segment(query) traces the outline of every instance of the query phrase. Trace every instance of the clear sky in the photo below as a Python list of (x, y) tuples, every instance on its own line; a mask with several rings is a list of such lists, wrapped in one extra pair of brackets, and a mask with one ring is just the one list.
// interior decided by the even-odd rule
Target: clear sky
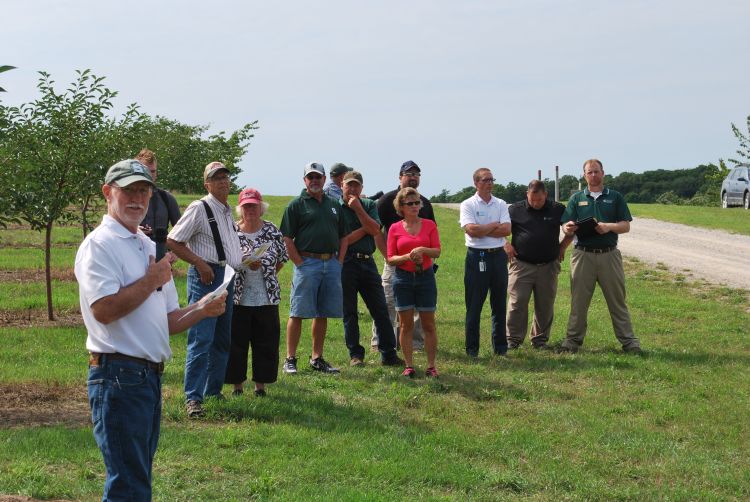
[(423, 168), (421, 191), (429, 197), (446, 188), (452, 192), (471, 184), (471, 173), (478, 167), (490, 167), (500, 183), (526, 183), (540, 169), (550, 178), (558, 164), (562, 174), (579, 174), (583, 159), (599, 157), (608, 173), (687, 168), (733, 156), (737, 145), (729, 124), (743, 125), (750, 112), (750, 66), (748, 62), (750, 2), (746, 0), (498, 1), (211, 1), (0, 0), (0, 63), (19, 67), (0, 76), (6, 105), (35, 100), (38, 70), (48, 71), (60, 85), (74, 80), (74, 70), (89, 68), (120, 93), (116, 103), (121, 111), (133, 101), (151, 115), (159, 114), (191, 124), (211, 124), (211, 131), (232, 131), (255, 119), (261, 126), (242, 163), (243, 173), (237, 182), (276, 195), (297, 194), (302, 187), (302, 170), (307, 161), (342, 162), (360, 169), (364, 176), (366, 193), (395, 188), (401, 162), (412, 159)]

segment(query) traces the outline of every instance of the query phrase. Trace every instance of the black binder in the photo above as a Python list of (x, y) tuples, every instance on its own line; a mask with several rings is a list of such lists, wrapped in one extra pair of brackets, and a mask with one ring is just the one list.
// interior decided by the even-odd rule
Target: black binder
[(586, 238), (598, 235), (598, 234), (595, 228), (599, 224), (595, 217), (589, 217), (576, 221), (575, 223), (578, 227), (575, 233), (578, 239)]

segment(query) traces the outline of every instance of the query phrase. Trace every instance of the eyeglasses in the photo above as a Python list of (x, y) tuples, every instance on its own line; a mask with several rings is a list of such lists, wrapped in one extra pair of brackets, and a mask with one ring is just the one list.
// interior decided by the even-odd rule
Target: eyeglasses
[(412, 177), (417, 177), (417, 178), (421, 176), (421, 174), (416, 172), (405, 172), (401, 174), (403, 175), (401, 176)]
[(319, 180), (323, 178), (323, 176), (319, 174), (309, 174), (305, 176), (308, 180)]
[(208, 177), (208, 181), (213, 182), (220, 182), (224, 181), (229, 180), (229, 176), (225, 174), (221, 174), (223, 175), (216, 175), (209, 178)]
[(113, 184), (112, 187), (118, 189), (128, 197), (132, 197), (136, 195), (139, 195), (143, 197), (150, 197), (152, 191), (152, 187), (143, 187), (137, 188), (128, 186), (126, 187), (122, 187)]
[(493, 183), (497, 180), (494, 178), (483, 178), (477, 181), (484, 183)]
[(411, 201), (409, 202), (404, 202), (403, 205), (406, 206), (421, 206), (422, 202), (420, 201)]

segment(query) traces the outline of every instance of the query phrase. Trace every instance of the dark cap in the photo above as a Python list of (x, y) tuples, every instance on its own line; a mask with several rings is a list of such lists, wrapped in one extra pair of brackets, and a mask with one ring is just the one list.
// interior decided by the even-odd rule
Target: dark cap
[(144, 181), (153, 186), (154, 184), (148, 168), (138, 161), (133, 159), (127, 159), (119, 162), (110, 167), (107, 172), (105, 178), (105, 183), (109, 185), (116, 182), (119, 187), (125, 187), (135, 182)]
[(331, 166), (330, 171), (330, 176), (334, 177), (335, 176), (339, 176), (351, 171), (353, 171), (353, 168), (349, 167), (342, 163), (336, 163)]
[(401, 165), (400, 172), (400, 174), (404, 174), (402, 173), (412, 170), (416, 170), (417, 172), (421, 172), (421, 171), (418, 165), (414, 162), (410, 160), (405, 162)]
[(357, 171), (352, 170), (352, 171), (347, 172), (344, 176), (342, 184), (346, 185), (351, 182), (356, 182), (363, 186), (363, 178), (361, 174)]

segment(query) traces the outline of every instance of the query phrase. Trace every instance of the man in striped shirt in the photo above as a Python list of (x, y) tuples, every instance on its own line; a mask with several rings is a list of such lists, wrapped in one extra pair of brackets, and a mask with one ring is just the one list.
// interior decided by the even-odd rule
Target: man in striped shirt
[[(227, 201), (231, 186), (230, 172), (221, 162), (211, 162), (204, 170), (204, 185), (208, 192), (207, 196), (190, 204), (181, 218), (168, 235), (167, 243), (173, 253), (190, 264), (187, 279), (188, 302), (192, 304), (222, 284), (224, 280), (225, 264), (235, 269), (239, 267), (242, 255), (239, 241), (232, 215), (232, 211)], [(204, 413), (202, 406), (205, 397), (223, 398), (221, 393), (229, 354), (232, 310), (233, 281), (229, 281), (225, 314), (215, 318), (207, 318), (193, 326), (188, 332), (188, 340), (184, 384), (188, 417), (201, 417)], [(214, 219), (218, 230), (216, 239), (208, 219)]]

